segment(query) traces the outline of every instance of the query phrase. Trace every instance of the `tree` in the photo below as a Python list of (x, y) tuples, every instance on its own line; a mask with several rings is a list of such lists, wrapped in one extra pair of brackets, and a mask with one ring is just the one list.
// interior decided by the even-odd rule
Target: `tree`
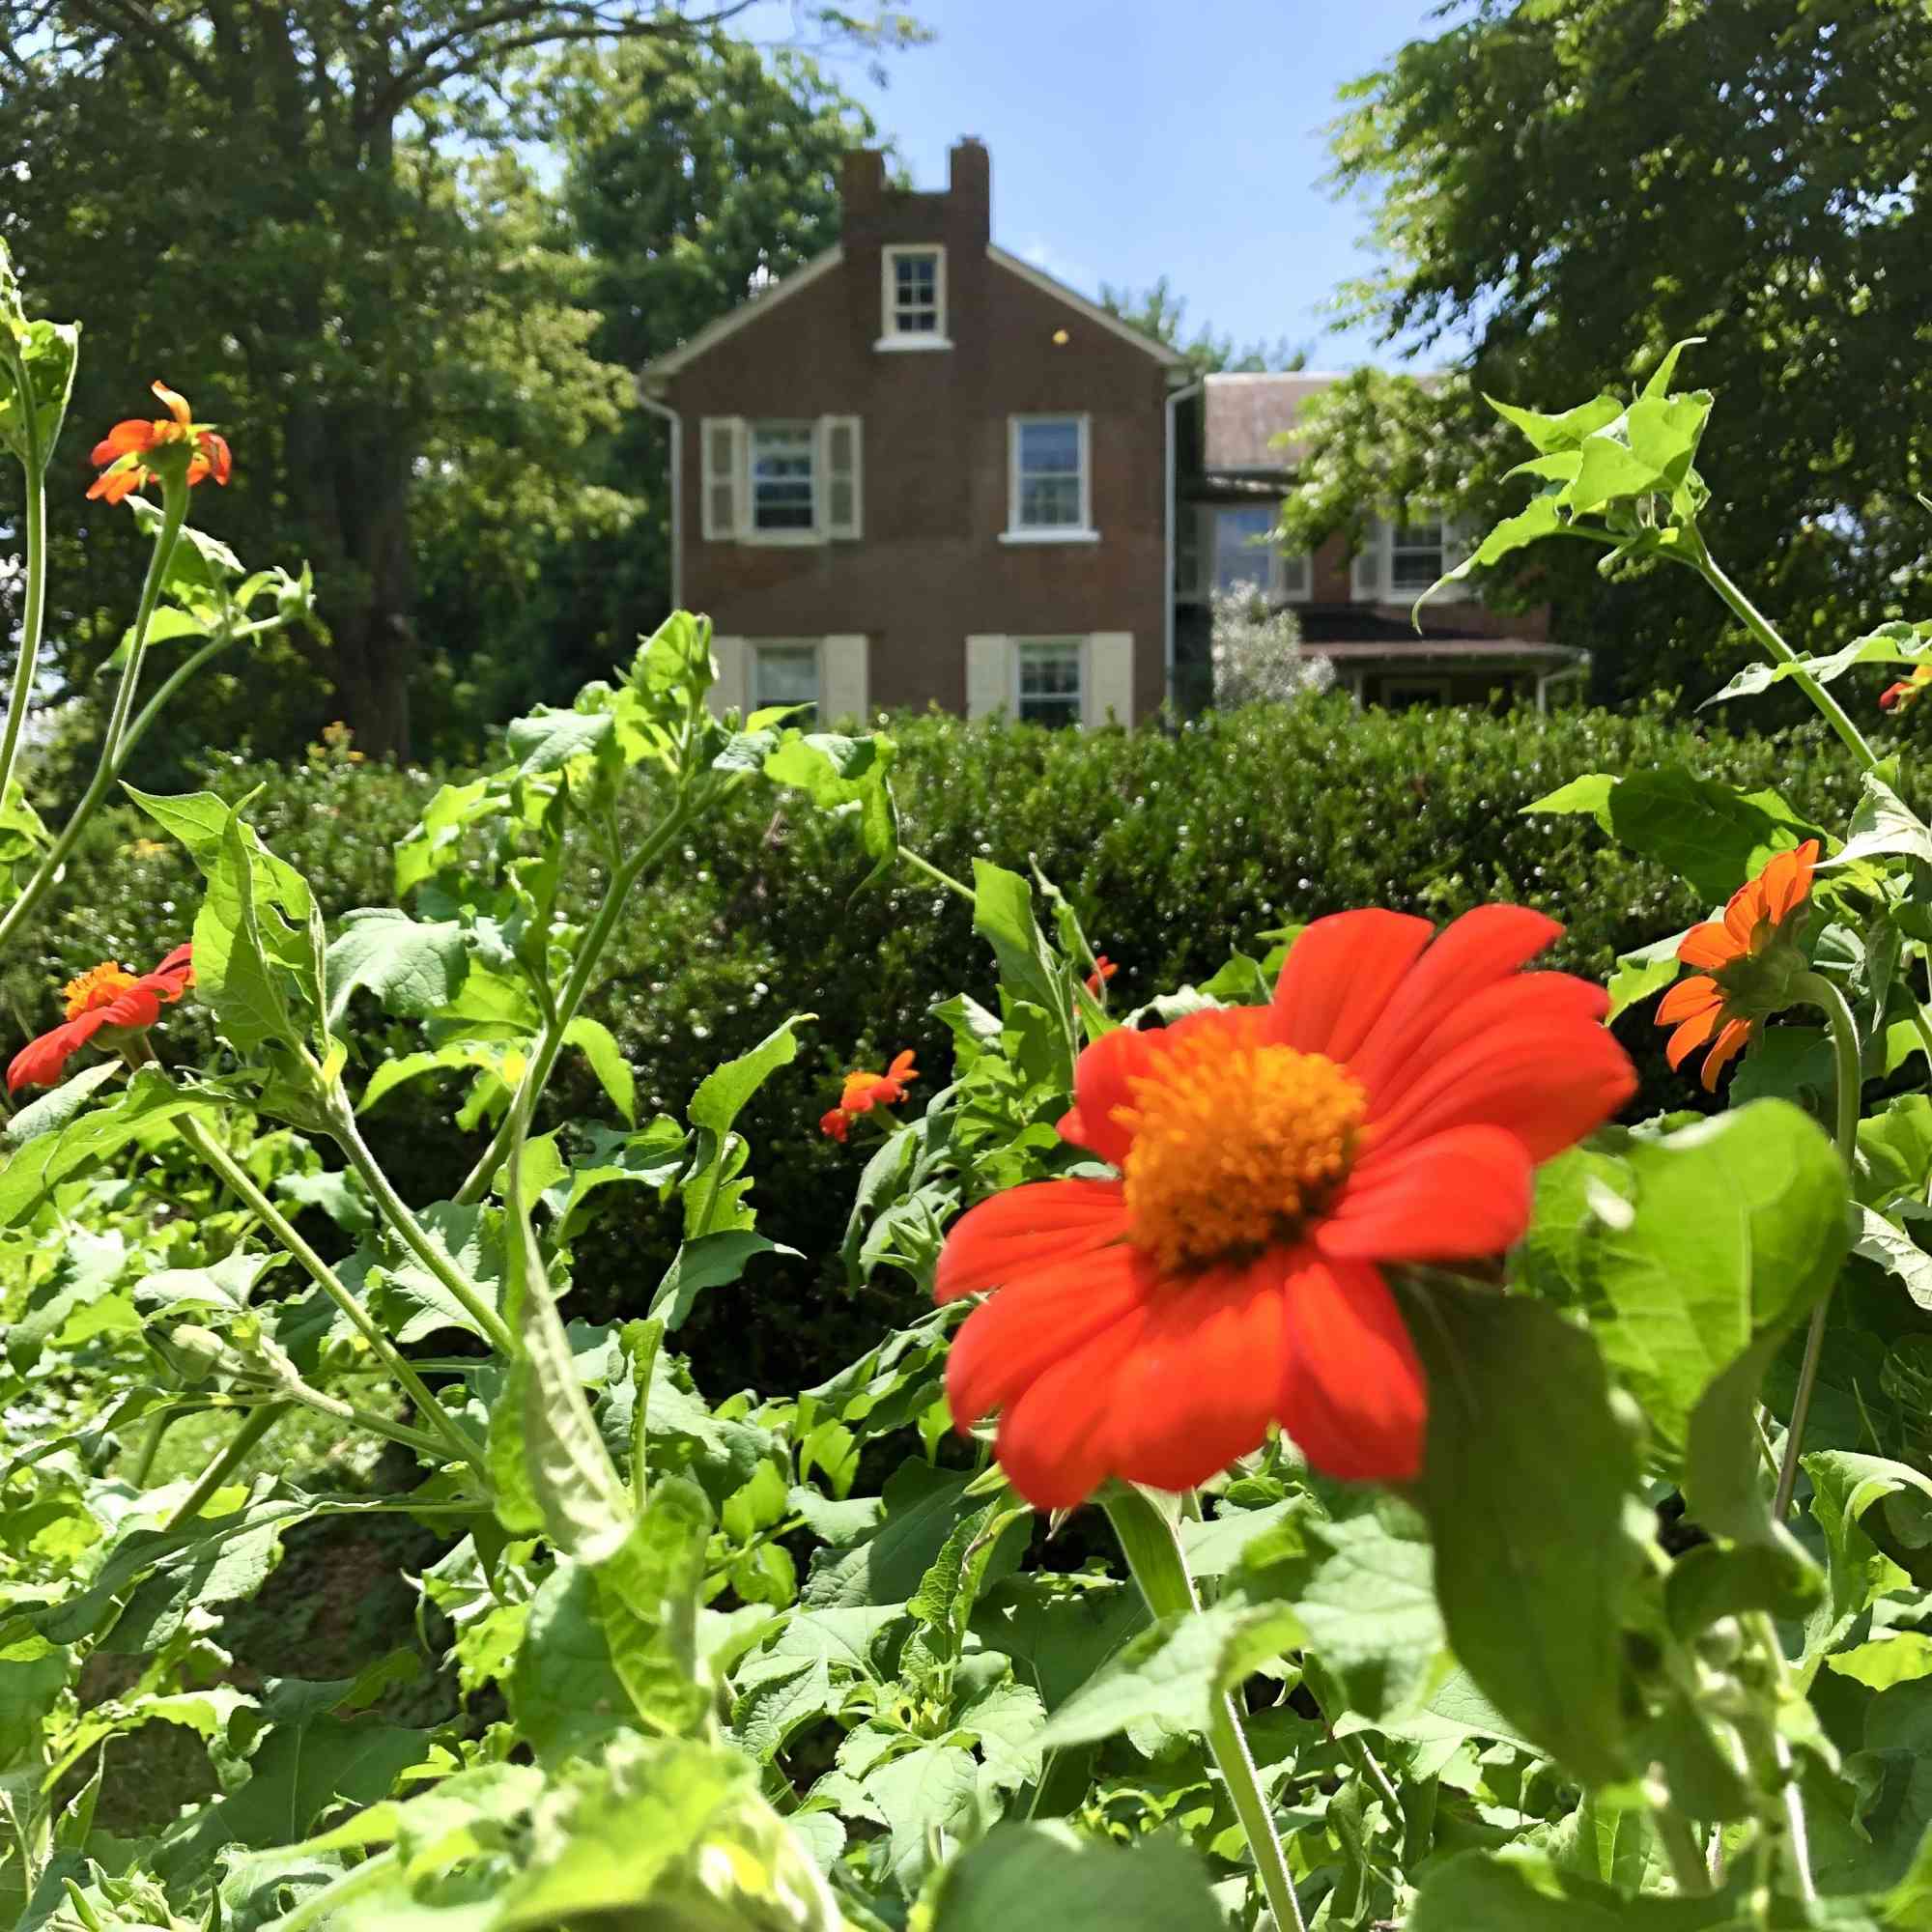
[[(424, 497), (446, 485), (450, 450), (499, 503), (554, 483), (543, 511), (565, 528), (615, 506), (570, 489), (569, 456), (612, 406), (623, 378), (595, 368), (563, 263), (542, 247), (506, 257), (492, 197), (507, 181), (464, 159), (516, 130), (502, 109), (515, 64), (539, 48), (627, 40), (700, 44), (719, 39), (751, 0), (690, 0), (648, 8), (608, 0), (343, 0), (327, 8), (295, 0), (0, 0), (0, 167), (22, 185), (0, 217), (47, 311), (79, 315), (90, 337), (78, 423), (126, 414), (156, 363), (247, 451), (242, 482), (218, 511), (240, 544), (305, 554), (314, 564), (327, 631), (313, 659), (365, 748), (401, 753), (410, 744), (409, 690), (418, 661), (416, 524)], [(911, 30), (897, 15), (862, 23), (838, 9), (799, 10), (842, 43), (893, 44)]]
[[(1316, 413), (1307, 471), (1320, 485), (1289, 511), (1290, 529), (1304, 543), (1376, 491), (1386, 504), (1440, 495), (1452, 469), (1457, 498), (1479, 524), (1520, 505), (1526, 486), (1502, 474), (1529, 453), (1481, 398), (1561, 409), (1653, 367), (1673, 341), (1702, 335), (1683, 373), (1719, 395), (1699, 461), (1722, 506), (1710, 531), (1725, 562), (1803, 648), (1841, 640), (1923, 600), (1932, 522), (1914, 497), (1927, 483), (1922, 433), (1932, 403), (1922, 328), (1932, 298), (1932, 231), (1920, 181), (1927, 142), (1921, 103), (1932, 95), (1932, 14), (1913, 0), (1458, 0), (1459, 22), (1353, 86), (1336, 142), (1339, 188), (1376, 194), (1382, 270), (1352, 291), (1354, 313), (1406, 354), (1451, 350), (1451, 379), (1435, 390), (1386, 389), (1380, 417), (1363, 384)], [(1637, 575), (1605, 587), (1581, 545), (1540, 545), (1499, 587), (1507, 598), (1556, 602), (1559, 637), (1599, 649), (1600, 690), (1623, 695), (1661, 679), (1704, 688), (1737, 645), (1672, 576)]]
[[(530, 128), (563, 161), (558, 195), (573, 249), (588, 266), (584, 298), (599, 319), (586, 346), (601, 364), (623, 368), (627, 386), (642, 365), (837, 242), (839, 224), (838, 169), (843, 153), (876, 138), (871, 120), (809, 55), (715, 39), (701, 43), (638, 42), (570, 52), (544, 64), (526, 88)], [(639, 509), (621, 528), (587, 521), (545, 546), (520, 592), (478, 581), (473, 534), (440, 549), (431, 564), (437, 631), (463, 630), (479, 596), (518, 595), (521, 609), (493, 671), (505, 703), (535, 674), (555, 688), (600, 674), (669, 610), (668, 450), (662, 420), (636, 408), (593, 434), (585, 449), (585, 476)]]
[(1206, 324), (1189, 338), (1184, 338), (1185, 298), (1175, 296), (1169, 278), (1163, 275), (1143, 292), (1102, 283), (1098, 297), (1103, 307), (1166, 347), (1180, 352), (1198, 376), (1215, 373), (1248, 373), (1295, 370), (1306, 366), (1306, 351), (1292, 348), (1284, 337), (1271, 344), (1258, 341), (1237, 349), (1232, 336), (1218, 333)]

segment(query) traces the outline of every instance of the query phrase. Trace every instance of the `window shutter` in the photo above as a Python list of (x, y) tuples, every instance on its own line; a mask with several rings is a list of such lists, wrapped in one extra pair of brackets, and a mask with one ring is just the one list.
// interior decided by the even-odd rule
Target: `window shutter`
[(745, 638), (714, 635), (710, 644), (717, 674), (707, 694), (707, 703), (714, 716), (722, 717), (727, 710), (736, 709), (742, 714), (749, 709), (750, 651)]
[(825, 636), (821, 648), (819, 728), (826, 728), (834, 722), (850, 717), (866, 724), (868, 705), (868, 639), (864, 634)]
[(819, 467), (824, 481), (820, 497), (823, 536), (834, 539), (856, 539), (862, 535), (862, 489), (861, 419), (856, 416), (824, 416), (818, 420)]
[(1004, 635), (973, 635), (966, 638), (966, 683), (967, 714), (970, 719), (982, 719), (1010, 708), (1012, 682), (1011, 639)]
[(704, 417), (700, 424), (702, 487), (701, 530), (705, 540), (724, 541), (736, 539), (742, 531), (741, 478), (743, 474), (744, 422), (743, 417)]
[(1094, 633), (1088, 640), (1083, 696), (1083, 723), (1089, 729), (1112, 723), (1130, 726), (1134, 716), (1134, 633)]
[(1379, 601), (1384, 575), (1383, 558), (1388, 535), (1387, 525), (1379, 518), (1371, 521), (1364, 533), (1363, 546), (1351, 560), (1350, 594), (1353, 601)]

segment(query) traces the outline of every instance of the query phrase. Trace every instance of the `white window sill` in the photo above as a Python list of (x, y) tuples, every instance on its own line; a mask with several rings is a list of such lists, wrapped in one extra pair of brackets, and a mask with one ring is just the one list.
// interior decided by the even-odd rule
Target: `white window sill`
[(951, 338), (921, 333), (908, 332), (903, 334), (880, 337), (873, 345), (875, 352), (894, 353), (934, 351), (951, 351), (954, 346)]
[(736, 540), (744, 544), (762, 547), (812, 547), (825, 545), (829, 538), (815, 530), (753, 530), (742, 531)]
[(999, 542), (1008, 545), (1092, 544), (1100, 541), (1100, 533), (1095, 529), (1055, 526), (1053, 527), (1009, 529), (999, 534)]

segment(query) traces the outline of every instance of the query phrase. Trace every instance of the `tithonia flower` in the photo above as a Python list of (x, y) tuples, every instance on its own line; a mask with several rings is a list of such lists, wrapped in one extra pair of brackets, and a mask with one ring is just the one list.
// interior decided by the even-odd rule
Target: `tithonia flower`
[(852, 1122), (877, 1105), (892, 1105), (904, 1097), (905, 1090), (918, 1076), (913, 1050), (904, 1050), (895, 1057), (884, 1074), (857, 1069), (846, 1074), (838, 1104), (821, 1117), (820, 1131), (842, 1143), (846, 1140)]
[(1671, 987), (1658, 1004), (1657, 1023), (1675, 1028), (1666, 1046), (1666, 1059), (1675, 1069), (1693, 1052), (1709, 1043), (1700, 1077), (1705, 1090), (1715, 1092), (1722, 1067), (1761, 1032), (1764, 1019), (1794, 1003), (1789, 981), (1808, 963), (1797, 943), (1800, 912), (1809, 892), (1821, 845), (1813, 838), (1776, 856), (1732, 896), (1720, 921), (1708, 922), (1688, 932), (1678, 949), (1679, 960), (1702, 970)]
[(1887, 688), (1878, 700), (1881, 708), (1888, 711), (1908, 709), (1921, 696), (1926, 686), (1932, 683), (1932, 666), (1922, 665), (1915, 667), (1907, 679), (1895, 682)]
[(102, 1031), (129, 1032), (149, 1028), (158, 1019), (161, 1005), (178, 1002), (193, 980), (190, 945), (185, 944), (172, 951), (152, 972), (136, 977), (111, 961), (98, 965), (65, 985), (66, 1022), (31, 1041), (14, 1057), (7, 1073), (10, 1093), (28, 1086), (52, 1086), (59, 1082), (67, 1060)]
[(1094, 971), (1087, 976), (1085, 983), (1087, 991), (1097, 999), (1100, 995), (1104, 984), (1115, 978), (1119, 970), (1118, 964), (1110, 960), (1105, 953), (1095, 955)]
[(169, 411), (167, 418), (152, 420), (128, 419), (117, 423), (92, 452), (91, 460), (98, 468), (105, 466), (87, 493), (89, 499), (103, 498), (112, 505), (147, 484), (155, 474), (149, 461), (156, 451), (169, 445), (187, 445), (192, 451), (186, 469), (186, 482), (191, 487), (212, 474), (218, 485), (226, 485), (232, 470), (231, 451), (224, 438), (211, 428), (194, 422), (188, 402), (157, 380), (151, 386)]
[(946, 1384), (955, 1425), (964, 1430), (998, 1409), (997, 1455), (1015, 1490), (1039, 1508), (1073, 1507), (1109, 1475), (1168, 1491), (1193, 1488), (1263, 1443), (1277, 1423), (1319, 1469), (1342, 1479), (1405, 1481), (1419, 1470), (1428, 1407), (1423, 1374), (1379, 1264), (1463, 1262), (1499, 1254), (1522, 1235), (1530, 1213), (1532, 1170), (1613, 1115), (1637, 1084), (1627, 1056), (1601, 1023), (1608, 1003), (1602, 989), (1560, 972), (1519, 973), (1562, 928), (1530, 909), (1494, 905), (1468, 913), (1436, 937), (1427, 920), (1376, 909), (1313, 922), (1289, 953), (1270, 1007), (1201, 1011), (1162, 1031), (1115, 1030), (1083, 1050), (1061, 1135), (1117, 1169), (1114, 1179), (1072, 1178), (1022, 1185), (979, 1204), (950, 1231), (936, 1271), (938, 1301), (992, 1291), (952, 1341)]

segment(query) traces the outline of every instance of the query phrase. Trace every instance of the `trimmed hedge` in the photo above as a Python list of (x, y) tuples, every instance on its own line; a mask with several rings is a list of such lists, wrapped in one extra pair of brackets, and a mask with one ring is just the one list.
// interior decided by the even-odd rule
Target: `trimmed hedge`
[[(1618, 954), (1688, 923), (1707, 911), (1680, 882), (1613, 847), (1588, 817), (1523, 817), (1520, 808), (1581, 773), (1676, 763), (1745, 787), (1776, 786), (1799, 811), (1841, 823), (1859, 791), (1849, 760), (1818, 725), (1768, 737), (1705, 732), (1657, 714), (1367, 712), (1331, 700), (1204, 716), (1175, 730), (1076, 734), (931, 716), (898, 721), (898, 787), (906, 843), (961, 878), (977, 854), (1022, 867), (1030, 858), (1075, 901), (1094, 944), (1122, 965), (1110, 992), (1118, 1007), (1208, 974), (1268, 928), (1372, 902), (1445, 920), (1484, 899), (1511, 898), (1548, 909), (1568, 926), (1556, 963), (1601, 979)], [(854, 897), (866, 865), (844, 828), (770, 790), (750, 789), (682, 866), (634, 900), (590, 1009), (613, 1029), (639, 1074), (639, 1108), (679, 1111), (698, 1078), (796, 1009), (816, 1012), (815, 1047), (770, 1083), (747, 1115), (765, 1231), (812, 1257), (836, 1253), (863, 1149), (838, 1149), (814, 1129), (843, 1068), (917, 1048), (924, 1094), (946, 1080), (949, 1047), (929, 1007), (962, 988), (988, 998), (993, 975), (963, 902), (907, 873)], [(39, 1031), (54, 1016), (49, 988), (103, 956), (145, 967), (181, 937), (199, 892), (191, 867), (129, 808), (102, 813), (80, 847), (49, 917), (0, 977), (9, 1033)], [(356, 765), (334, 753), (291, 770), (220, 762), (208, 781), (228, 797), (263, 787), (250, 811), (271, 846), (306, 873), (327, 914), (391, 899), (389, 849), (444, 775)], [(853, 1297), (818, 1267), (796, 1263), (759, 1282), (759, 1321), (715, 1295), (685, 1330), (705, 1386), (786, 1385), (844, 1359), (876, 1334), (886, 1285)], [(578, 1242), (573, 1305), (597, 1316), (641, 1307), (671, 1250), (670, 1233), (623, 1190), (623, 1208)], [(429, 1201), (454, 1188), (476, 1146), (449, 1125), (449, 1094), (428, 1083), (401, 1092), (370, 1117), (370, 1133), (408, 1196)], [(1618, 1026), (1645, 1074), (1642, 1112), (1695, 1103), (1695, 1091), (1662, 1067), (1660, 1034), (1642, 1009)], [(554, 1117), (609, 1119), (608, 1105), (579, 1063), (557, 1084)], [(162, 1050), (171, 1059), (197, 1051), (187, 1015), (170, 1016)], [(370, 1013), (370, 1038), (404, 1051), (412, 1037)]]

